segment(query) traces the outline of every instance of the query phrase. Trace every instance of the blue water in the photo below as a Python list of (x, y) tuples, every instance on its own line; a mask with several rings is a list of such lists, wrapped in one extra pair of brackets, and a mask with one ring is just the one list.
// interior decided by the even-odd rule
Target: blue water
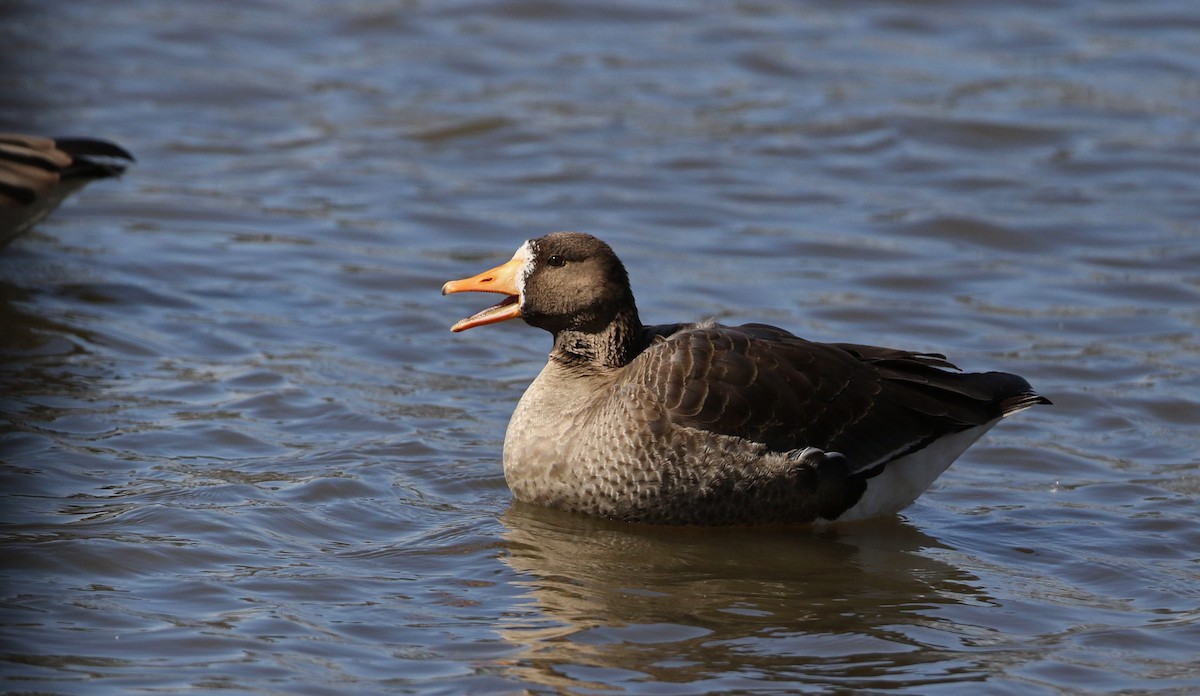
[[(1189, 2), (922, 3), (324, 2), (9, 3), (0, 10), (0, 130), (105, 136), (139, 157), (123, 179), (92, 184), (32, 233), (0, 252), (0, 523), (0, 675), (5, 693), (710, 693), (1192, 693), (1199, 690), (1200, 496), (1200, 194), (1200, 11)], [(811, 338), (943, 352), (965, 369), (1015, 371), (1056, 402), (999, 425), (899, 518), (830, 528), (702, 531), (625, 526), (513, 504), (499, 468), (507, 416), (544, 360), (549, 337), (517, 322), (450, 335), (450, 324), (483, 306), (476, 297), (440, 297), (440, 285), (507, 260), (522, 240), (559, 228), (589, 231), (609, 241), (626, 262), (646, 321), (766, 321)]]

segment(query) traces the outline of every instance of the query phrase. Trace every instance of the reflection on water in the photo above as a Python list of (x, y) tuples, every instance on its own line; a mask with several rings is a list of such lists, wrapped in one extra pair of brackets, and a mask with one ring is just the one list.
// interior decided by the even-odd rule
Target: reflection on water
[[(527, 646), (517, 661), (524, 680), (556, 688), (589, 687), (649, 679), (719, 688), (737, 688), (737, 673), (772, 675), (767, 681), (839, 685), (861, 689), (886, 684), (912, 686), (937, 682), (948, 668), (961, 679), (980, 668), (965, 661), (950, 668), (946, 654), (930, 649), (923, 626), (937, 626), (936, 609), (955, 604), (988, 602), (971, 574), (921, 552), (941, 545), (901, 520), (810, 529), (668, 529), (610, 523), (517, 504), (504, 515), (507, 554), (505, 562), (527, 579), (517, 582), (552, 624), (527, 626), (522, 619), (502, 624), (501, 634), (510, 642)], [(912, 666), (925, 663), (927, 668), (914, 677)]]

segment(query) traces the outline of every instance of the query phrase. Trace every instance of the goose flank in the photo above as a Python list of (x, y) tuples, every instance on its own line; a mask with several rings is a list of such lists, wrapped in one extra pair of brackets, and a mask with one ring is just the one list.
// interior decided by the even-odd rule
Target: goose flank
[(51, 212), (68, 196), (93, 180), (119, 176), (135, 158), (123, 148), (108, 141), (90, 138), (52, 138), (0, 132), (0, 249), (30, 229)]

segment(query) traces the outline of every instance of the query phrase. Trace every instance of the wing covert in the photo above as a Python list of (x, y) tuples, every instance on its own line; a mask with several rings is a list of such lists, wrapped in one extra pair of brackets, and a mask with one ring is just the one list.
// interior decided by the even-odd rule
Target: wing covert
[(658, 427), (682, 426), (747, 439), (781, 452), (812, 447), (844, 453), (854, 471), (918, 450), (939, 436), (991, 421), (1004, 413), (995, 404), (1011, 395), (1012, 385), (994, 384), (983, 378), (997, 374), (967, 375), (946, 371), (954, 367), (942, 356), (848, 344), (825, 344), (805, 340), (779, 328), (757, 324), (740, 326), (700, 325), (673, 327), (668, 335), (658, 334), (631, 365), (625, 379), (646, 397), (658, 400), (663, 421)]

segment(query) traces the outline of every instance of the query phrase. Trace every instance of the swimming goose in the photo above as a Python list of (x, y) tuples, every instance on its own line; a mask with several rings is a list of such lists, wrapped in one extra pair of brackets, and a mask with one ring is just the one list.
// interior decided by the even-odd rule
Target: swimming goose
[(90, 138), (66, 138), (54, 139), (36, 136), (0, 133), (0, 249), (28, 230), (43, 218), (69, 195), (94, 179), (118, 176), (134, 158), (129, 152), (114, 143)]
[(625, 269), (607, 243), (585, 233), (561, 232), (526, 241), (509, 262), (475, 276), (445, 283), (442, 294), (472, 291), (504, 294), (504, 300), (453, 325), (454, 332), (517, 318), (551, 333), (555, 341), (546, 366), (523, 395), (509, 423), (503, 447), (504, 475), (516, 499), (577, 512), (643, 523), (717, 525), (851, 520), (894, 514), (912, 503), (965, 449), (1002, 418), (1048, 400), (1036, 394), (1022, 377), (998, 372), (962, 374), (941, 355), (850, 344), (814, 343), (767, 324), (725, 326), (709, 322), (644, 327), (641, 323)]

